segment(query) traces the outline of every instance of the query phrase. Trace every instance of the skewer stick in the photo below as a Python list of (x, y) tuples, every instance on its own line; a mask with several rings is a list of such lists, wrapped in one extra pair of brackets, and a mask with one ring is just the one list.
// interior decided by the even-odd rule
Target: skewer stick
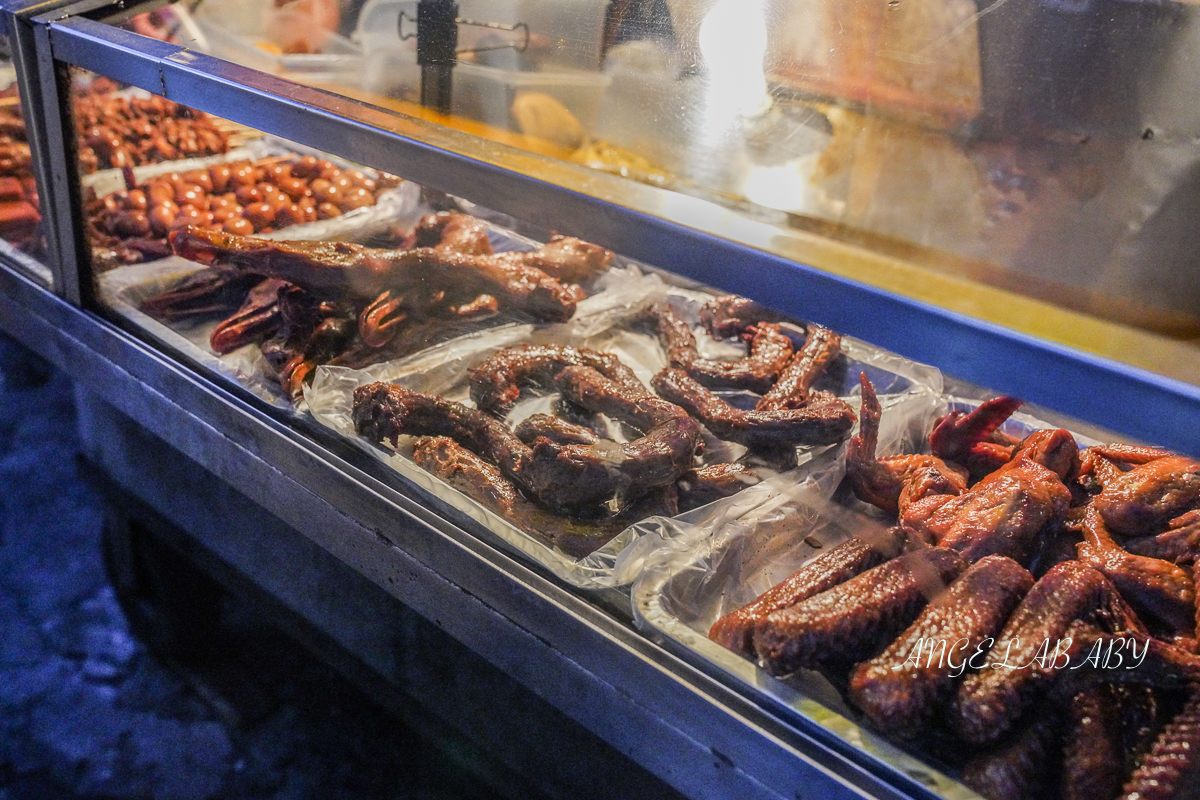
[(252, 166), (257, 167), (263, 167), (275, 164), (294, 160), (297, 156), (294, 154), (284, 154), (262, 159), (252, 163)]

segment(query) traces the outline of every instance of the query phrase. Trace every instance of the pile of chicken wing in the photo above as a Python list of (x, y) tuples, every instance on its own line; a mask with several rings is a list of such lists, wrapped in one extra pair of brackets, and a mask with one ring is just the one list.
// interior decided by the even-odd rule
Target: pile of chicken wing
[(750, 604), (721, 617), (710, 629), (710, 638), (782, 677), (806, 668), (826, 675), (879, 731), (961, 770), (962, 780), (988, 798), (1164, 798), (1176, 796), (1200, 758), (1200, 665), (1193, 572), (1200, 549), (1200, 462), (1158, 449), (1117, 445), (1080, 448), (1068, 430), (1039, 430), (1018, 441), (999, 430), (1020, 403), (1008, 397), (990, 400), (968, 415), (957, 411), (941, 418), (930, 436), (930, 454), (876, 457), (880, 406), (865, 375), (860, 430), (848, 445), (847, 481), (857, 497), (896, 517), (887, 533), (854, 537), (818, 557)]

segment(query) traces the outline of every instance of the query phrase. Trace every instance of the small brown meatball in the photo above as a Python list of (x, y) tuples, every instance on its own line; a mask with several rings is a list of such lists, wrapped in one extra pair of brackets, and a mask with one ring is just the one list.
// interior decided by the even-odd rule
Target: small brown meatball
[(270, 183), (264, 182), (260, 182), (257, 186), (261, 193), (264, 202), (269, 202), (275, 205), (279, 205), (282, 202), (290, 203), (291, 201), (278, 187)]
[(138, 189), (132, 189), (127, 192), (124, 201), (124, 205), (126, 209), (145, 212), (148, 207), (148, 199), (146, 193)]
[(181, 207), (172, 225), (172, 229), (178, 229), (189, 226), (206, 228), (212, 224), (212, 216), (210, 212), (200, 210), (193, 207)]
[(303, 197), (312, 195), (312, 191), (304, 180), (296, 178), (287, 178), (280, 182), (279, 187), (293, 202), (297, 202)]
[(303, 179), (310, 179), (319, 174), (319, 160), (314, 156), (309, 155), (301, 157), (291, 164), (291, 176)]
[(316, 213), (317, 219), (323, 220), (327, 219), (331, 219), (342, 215), (342, 211), (333, 203), (325, 202), (316, 207)]
[(207, 193), (199, 185), (193, 185), (181, 184), (176, 190), (174, 201), (181, 206), (186, 205), (190, 205), (199, 206), (206, 202)]
[(230, 217), (224, 221), (223, 230), (229, 233), (240, 235), (253, 235), (256, 231), (254, 225), (248, 220), (242, 217)]
[(367, 190), (361, 187), (353, 187), (346, 192), (339, 206), (344, 212), (373, 205), (375, 201), (373, 194)]
[(359, 170), (351, 170), (344, 173), (355, 185), (360, 186), (372, 192), (376, 192), (376, 182)]
[(163, 204), (156, 206), (149, 211), (148, 216), (148, 221), (151, 229), (154, 234), (159, 237), (166, 236), (172, 227), (177, 215), (177, 208)]
[(321, 185), (318, 190), (317, 184), (322, 183), (319, 181), (314, 181), (313, 188), (314, 195), (319, 202), (328, 202), (339, 206), (344, 194), (342, 187), (327, 181)]
[(243, 205), (247, 205), (264, 201), (264, 196), (262, 191), (258, 186), (242, 184), (236, 188), (235, 195), (237, 202)]
[(205, 170), (195, 170), (184, 173), (183, 177), (185, 182), (201, 187), (207, 193), (212, 192), (214, 187), (209, 171)]
[(278, 186), (281, 181), (292, 178), (291, 165), (284, 163), (277, 164), (273, 164), (266, 168), (266, 180)]
[(244, 218), (244, 207), (236, 204), (223, 204), (211, 209), (211, 211), (215, 223), (220, 223), (224, 224), (229, 218)]
[(298, 205), (292, 203), (279, 207), (276, 211), (273, 222), (276, 228), (283, 228), (298, 224), (302, 224), (305, 220), (305, 213)]
[(231, 169), (230, 182), (234, 187), (247, 186), (252, 186), (256, 184), (254, 169), (250, 164), (244, 164)]
[(142, 237), (149, 235), (151, 229), (146, 213), (139, 211), (127, 211), (116, 214), (112, 219), (111, 228), (113, 233), (123, 238)]
[(215, 165), (210, 167), (208, 171), (212, 185), (212, 191), (219, 193), (224, 193), (230, 190), (232, 175), (232, 171), (228, 165)]
[(147, 188), (147, 192), (149, 196), (149, 201), (151, 205), (158, 205), (166, 201), (174, 202), (175, 188), (168, 180), (159, 180), (149, 184)]
[(269, 204), (260, 202), (247, 205), (244, 210), (243, 215), (246, 220), (251, 223), (255, 230), (260, 232), (264, 229), (272, 225), (275, 213), (275, 208)]

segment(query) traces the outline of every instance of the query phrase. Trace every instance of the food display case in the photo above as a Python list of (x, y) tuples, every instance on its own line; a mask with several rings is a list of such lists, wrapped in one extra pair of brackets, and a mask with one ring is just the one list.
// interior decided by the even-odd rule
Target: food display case
[[(273, 594), (388, 681), (402, 657), (369, 639), (381, 626), (287, 576), (360, 585), (415, 612), (682, 794), (693, 797), (964, 797), (1040, 791), (1027, 776), (994, 777), (1015, 759), (1048, 776), (1067, 725), (1068, 794), (1097, 776), (1079, 705), (1092, 700), (1110, 717), (1135, 700), (1053, 695), (1039, 677), (988, 731), (942, 723), (896, 724), (863, 694), (864, 671), (892, 641), (978, 582), (1009, 599), (1062, 596), (1090, 579), (1100, 585), (1053, 636), (1156, 647), (1158, 728), (1197, 713), (1184, 691), (1200, 674), (1179, 609), (1196, 598), (1190, 575), (1200, 444), (1200, 265), (1191, 242), (1198, 205), (1193, 5), (922, 0), (886, 2), (421, 2), (119, 4), (91, 1), (7, 13), (45, 218), (53, 291), (10, 269), (0, 273), (0, 324), (78, 378), (90, 454), (126, 490), (186, 533), (179, 540)], [(819, 601), (863, 610), (875, 569), (899, 571), (880, 607), (891, 628), (841, 634), (839, 615), (808, 658), (754, 630), (754, 648), (719, 633), (727, 618), (794, 572), (816, 587), (773, 611)], [(1021, 529), (996, 545), (907, 516), (909, 504), (968, 506), (1002, 480), (1020, 485)], [(1122, 541), (1172, 541), (1170, 611), (1143, 599), (1104, 524)], [(1178, 487), (1147, 522), (1119, 523), (1092, 502), (1143, 469)], [(1019, 715), (1037, 691), (1049, 697), (1045, 721)], [(235, 537), (221, 532), (258, 513), (274, 521)], [(1137, 761), (1149, 745), (1123, 744), (1112, 762)], [(205, 506), (187, 487), (200, 486), (227, 499)], [(942, 705), (959, 674), (936, 677)], [(841, 557), (840, 577), (810, 577)], [(1001, 393), (1036, 404), (1017, 414)], [(1025, 510), (1035, 482), (1051, 487)]]

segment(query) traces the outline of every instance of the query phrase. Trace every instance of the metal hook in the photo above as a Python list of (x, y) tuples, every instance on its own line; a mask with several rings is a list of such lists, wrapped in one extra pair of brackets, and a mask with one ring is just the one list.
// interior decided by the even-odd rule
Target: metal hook
[(459, 50), (456, 54), (474, 53), (513, 48), (516, 52), (523, 53), (527, 50), (530, 42), (530, 29), (526, 23), (521, 22), (511, 25), (489, 22), (482, 22), (461, 18), (457, 18), (456, 23), (461, 24), (510, 32), (523, 31), (523, 40), (519, 46), (514, 43), (507, 43), (493, 46)]
[[(401, 41), (416, 38), (417, 34), (415, 31), (406, 35), (404, 32), (404, 22), (406, 17), (405, 13), (402, 9), (399, 14), (398, 25), (398, 34)], [(409, 21), (415, 24), (417, 22), (416, 18), (409, 17)]]

